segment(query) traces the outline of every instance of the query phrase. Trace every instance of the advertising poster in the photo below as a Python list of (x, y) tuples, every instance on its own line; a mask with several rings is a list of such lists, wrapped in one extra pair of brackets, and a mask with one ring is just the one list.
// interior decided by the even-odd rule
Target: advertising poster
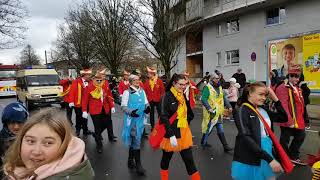
[(283, 77), (288, 74), (288, 67), (299, 64), (302, 68), (305, 79), (308, 83), (309, 88), (313, 90), (320, 90), (320, 63), (319, 59), (320, 47), (320, 34), (312, 34), (310, 35), (302, 36), (291, 38), (287, 38), (269, 41), (268, 46), (269, 51), (268, 54), (268, 59), (269, 71), (276, 69), (278, 73), (278, 75)]

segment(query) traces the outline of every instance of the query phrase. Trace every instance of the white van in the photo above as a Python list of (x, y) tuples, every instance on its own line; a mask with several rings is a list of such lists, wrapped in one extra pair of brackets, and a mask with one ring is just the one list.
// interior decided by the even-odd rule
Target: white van
[(17, 100), (21, 102), (26, 103), (25, 104), (29, 111), (32, 107), (37, 106), (44, 104), (60, 104), (62, 101), (61, 93), (63, 92), (63, 88), (59, 83), (59, 78), (58, 74), (54, 68), (43, 66), (30, 66), (17, 72), (17, 90), (16, 88), (17, 96)]

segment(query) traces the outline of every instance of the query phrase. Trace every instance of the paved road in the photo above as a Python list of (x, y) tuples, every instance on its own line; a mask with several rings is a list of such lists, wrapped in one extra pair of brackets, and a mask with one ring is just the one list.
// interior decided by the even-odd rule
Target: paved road
[[(159, 174), (159, 167), (161, 156), (161, 151), (153, 151), (150, 147), (147, 140), (145, 139), (142, 144), (142, 162), (148, 174), (144, 177), (139, 177), (133, 172), (129, 171), (126, 165), (128, 151), (124, 146), (120, 140), (116, 143), (112, 143), (107, 142), (107, 133), (104, 131), (104, 152), (101, 154), (96, 153), (94, 139), (90, 136), (85, 141), (87, 154), (95, 171), (96, 176), (96, 180), (155, 180), (160, 179)], [(213, 146), (213, 148), (204, 150), (198, 147), (194, 147), (193, 152), (195, 161), (203, 179), (206, 180), (211, 180), (215, 179), (220, 180), (231, 180), (230, 171), (230, 167), (232, 159), (232, 154), (227, 154), (223, 152), (223, 149), (215, 132), (210, 136), (209, 141)], [(172, 160), (172, 163), (169, 170), (171, 179), (179, 179), (184, 180), (188, 178), (183, 162), (179, 155), (180, 154), (175, 154)], [(318, 136), (316, 131), (307, 131), (307, 137), (302, 149), (302, 154), (311, 153), (315, 153), (320, 143), (320, 139)], [(288, 175), (280, 175), (277, 180), (304, 180), (311, 179), (310, 169), (307, 167), (301, 167), (297, 166), (292, 174)], [(201, 114), (200, 108), (195, 111), (195, 120), (192, 122), (191, 127), (192, 131), (195, 136), (194, 140), (194, 144), (199, 144), (201, 136), (200, 132)], [(237, 131), (233, 122), (225, 121), (224, 125), (227, 139), (232, 147), (234, 144), (235, 138)], [(113, 115), (114, 129), (116, 135), (120, 137), (122, 122), (122, 115), (117, 107), (117, 113)], [(15, 100), (15, 98), (0, 98), (0, 113), (5, 105)], [(93, 130), (93, 125), (89, 119), (89, 127)], [(314, 129), (319, 129), (315, 125)], [(276, 130), (277, 134), (279, 134), (277, 128)]]

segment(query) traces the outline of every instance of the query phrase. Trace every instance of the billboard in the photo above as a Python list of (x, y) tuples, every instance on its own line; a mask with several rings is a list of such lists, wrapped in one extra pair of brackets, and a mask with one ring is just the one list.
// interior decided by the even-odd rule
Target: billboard
[(294, 65), (300, 64), (303, 69), (303, 72), (305, 79), (308, 83), (309, 88), (313, 90), (320, 90), (320, 62), (319, 58), (320, 54), (320, 33), (312, 34), (286, 38), (268, 41), (268, 59), (269, 71), (276, 69), (280, 76), (286, 76), (288, 72), (288, 68)]

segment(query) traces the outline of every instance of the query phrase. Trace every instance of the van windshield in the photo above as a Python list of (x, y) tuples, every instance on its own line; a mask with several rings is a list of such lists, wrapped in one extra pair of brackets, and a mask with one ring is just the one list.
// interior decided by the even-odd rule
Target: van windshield
[(28, 86), (52, 86), (59, 85), (59, 79), (58, 75), (32, 75), (25, 77), (27, 78), (27, 82)]

